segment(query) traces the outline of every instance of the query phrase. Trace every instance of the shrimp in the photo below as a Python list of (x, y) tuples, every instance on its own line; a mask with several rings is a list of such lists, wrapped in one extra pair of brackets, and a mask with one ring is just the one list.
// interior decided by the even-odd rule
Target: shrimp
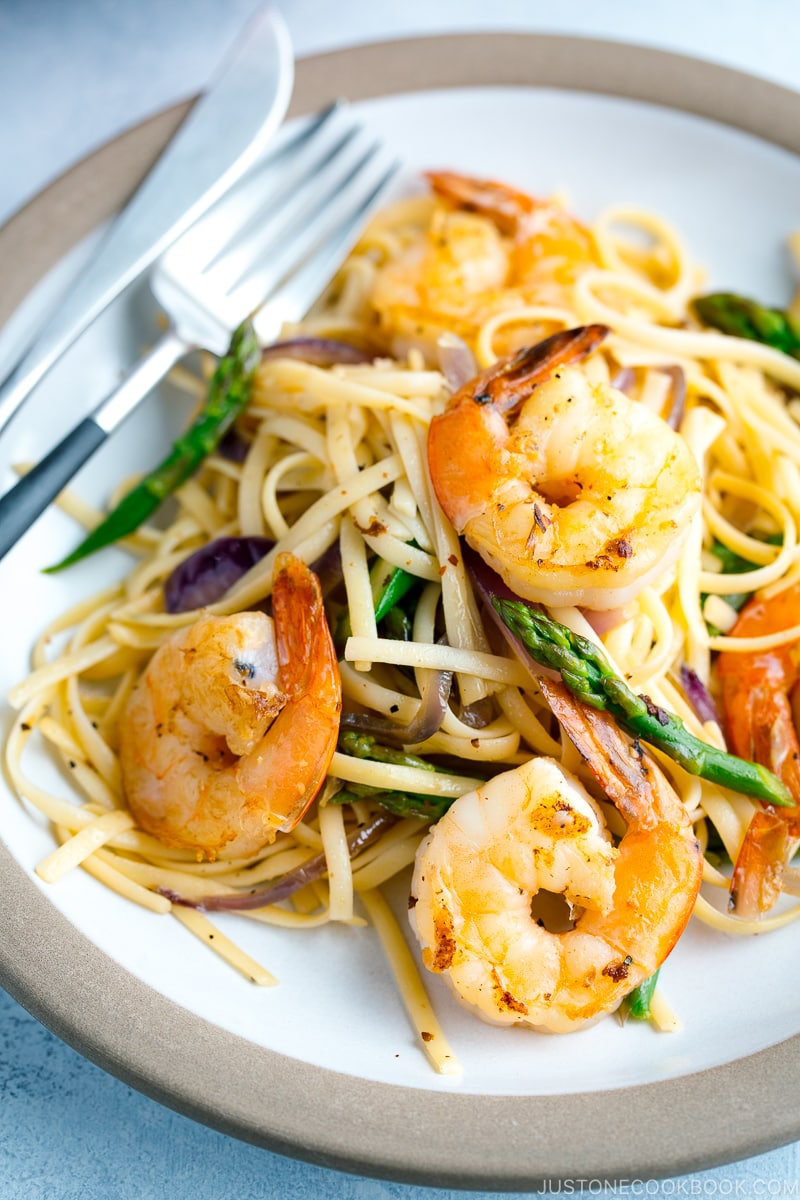
[[(793, 643), (754, 653), (721, 652), (717, 665), (727, 729), (733, 751), (741, 757), (753, 759), (772, 770), (788, 788), (796, 804), (792, 807), (777, 809), (768, 805), (754, 814), (739, 850), (732, 877), (729, 907), (740, 916), (755, 917), (771, 908), (781, 894), (783, 873), (800, 842), (800, 746), (789, 699), (799, 679), (800, 644)], [(729, 636), (750, 637), (765, 635), (796, 624), (800, 603), (800, 584), (795, 584), (766, 600), (753, 598), (743, 609)]]
[[(431, 420), (428, 441), (428, 458), (433, 485), (442, 508), (456, 529), (518, 596), (553, 606), (577, 605), (602, 611), (624, 605), (675, 561), (702, 499), (699, 468), (686, 442), (658, 416), (606, 383), (592, 384), (578, 368), (569, 366), (596, 348), (608, 331), (598, 324), (559, 333), (492, 366), (453, 395), (445, 412)], [(515, 409), (520, 410), (513, 427), (508, 418)]]
[(250, 856), (275, 839), (278, 830), (290, 830), (301, 818), (321, 786), (336, 745), (341, 707), (341, 682), (316, 576), (293, 554), (281, 554), (275, 562), (273, 600), (274, 623), (264, 612), (245, 612), (220, 618), (207, 613), (158, 648), (132, 695), (120, 724), (120, 754), (125, 796), (137, 823), (169, 846), (193, 849), (209, 859)]
[[(552, 759), (535, 758), (458, 799), (419, 846), (413, 879), (410, 918), (429, 970), (443, 973), (458, 997), (490, 1024), (522, 1024), (546, 1032), (570, 1032), (614, 1010), (628, 992), (656, 971), (675, 945), (691, 915), (702, 877), (702, 854), (681, 801), (654, 761), (624, 738), (608, 714), (581, 705), (562, 684), (540, 681), (550, 704), (596, 778), (627, 823), (627, 831), (615, 849), (606, 830), (600, 808), (579, 781)], [(567, 930), (551, 931), (531, 911), (541, 891), (564, 896), (575, 924)]]
[(563, 302), (580, 274), (589, 267), (599, 265), (599, 257), (590, 231), (561, 206), (550, 201), (538, 199), (502, 183), (472, 178), (450, 172), (429, 172), (426, 176), (436, 194), (461, 209), (478, 213), (491, 219), (500, 232), (513, 239), (510, 273), (514, 282), (526, 289), (535, 289), (530, 299), (543, 304)]
[(532, 304), (561, 305), (569, 304), (572, 288), (580, 272), (599, 263), (591, 234), (556, 203), (542, 201), (500, 183), (480, 180), (449, 172), (431, 172), (426, 176), (436, 194), (446, 203), (435, 210), (429, 228), (417, 235), (399, 256), (378, 270), (371, 303), (385, 329), (401, 340), (411, 338), (433, 347), (441, 332), (455, 333), (471, 343), (481, 325), (491, 316)]

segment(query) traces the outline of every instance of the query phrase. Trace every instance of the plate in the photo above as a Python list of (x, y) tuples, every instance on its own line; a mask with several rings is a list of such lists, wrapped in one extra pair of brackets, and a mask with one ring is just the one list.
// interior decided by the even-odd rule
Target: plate
[[(226, 929), (282, 979), (281, 988), (253, 990), (173, 922), (136, 910), (80, 872), (47, 889), (33, 875), (34, 864), (52, 847), (48, 831), (5, 792), (0, 797), (0, 883), (5, 897), (0, 982), (43, 1022), (97, 1063), (157, 1099), (224, 1132), (327, 1166), (430, 1185), (525, 1190), (562, 1178), (641, 1178), (678, 1173), (762, 1151), (800, 1136), (800, 1100), (782, 1082), (800, 1065), (800, 1017), (794, 1000), (800, 981), (793, 929), (741, 943), (693, 925), (670, 960), (663, 987), (685, 1022), (684, 1032), (669, 1036), (609, 1021), (565, 1040), (485, 1027), (461, 1010), (435, 979), (431, 996), (465, 1072), (461, 1082), (432, 1075), (416, 1045), (372, 933), (329, 927), (300, 938), (226, 917)], [(445, 166), (503, 178), (540, 193), (566, 187), (576, 212), (588, 218), (611, 202), (628, 201), (657, 210), (676, 224), (715, 284), (770, 297), (788, 292), (781, 240), (794, 228), (800, 184), (800, 96), (742, 74), (666, 53), (579, 39), (525, 35), (463, 35), (361, 47), (300, 62), (293, 113), (313, 110), (338, 93), (357, 101), (364, 119), (415, 168)], [(181, 117), (177, 108), (129, 132), (58, 181), (0, 231), (0, 256), (6, 264), (5, 302), (14, 310), (42, 270), (87, 251), (77, 244), (122, 201)], [(153, 335), (157, 313), (142, 287), (132, 289), (65, 359), (33, 400), (8, 439), (13, 460), (38, 457)], [(0, 677), (4, 690), (26, 672), (28, 647), (46, 619), (125, 569), (125, 556), (113, 550), (51, 580), (38, 572), (75, 536), (65, 518), (49, 511), (0, 567), (8, 630)], [(165, 389), (84, 469), (76, 486), (98, 501), (121, 476), (144, 467), (185, 419), (185, 402)], [(38, 288), (36, 302), (51, 300), (58, 282), (52, 276)], [(14, 328), (30, 318), (31, 300), (15, 318)], [(52, 768), (54, 785), (67, 795), (68, 783)]]

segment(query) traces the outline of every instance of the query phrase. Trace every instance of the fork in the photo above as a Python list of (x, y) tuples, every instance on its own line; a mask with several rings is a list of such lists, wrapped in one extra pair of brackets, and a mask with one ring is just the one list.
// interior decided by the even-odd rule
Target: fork
[(320, 113), (295, 135), (286, 139), (223, 200), (176, 243), (157, 264), (149, 279), (151, 291), (170, 319), (167, 330), (110, 395), (106, 397), (0, 499), (0, 557), (4, 556), (93, 454), (182, 357), (200, 348), (222, 356), (234, 329), (250, 315), (262, 345), (276, 340), (284, 323), (299, 320), (328, 283), (354, 243), (367, 215), (399, 168), (399, 163), (381, 164), (381, 145), (373, 140), (364, 145), (364, 131), (352, 121), (337, 129), (342, 106), (337, 103)]

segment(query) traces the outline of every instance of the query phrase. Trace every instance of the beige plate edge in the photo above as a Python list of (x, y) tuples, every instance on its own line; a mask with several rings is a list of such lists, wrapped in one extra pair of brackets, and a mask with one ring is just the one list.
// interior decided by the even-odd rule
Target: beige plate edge
[[(800, 1036), (734, 1063), (676, 1080), (623, 1090), (558, 1097), (486, 1097), (430, 1092), (378, 1084), (316, 1068), (254, 1046), (190, 1014), (127, 973), (82, 935), (54, 908), (0, 843), (0, 886), (4, 900), (0, 937), (0, 981), (17, 1000), (59, 1036), (110, 1072), (161, 1102), (224, 1132), (288, 1155), (343, 1170), (439, 1187), (526, 1190), (560, 1179), (626, 1180), (678, 1174), (758, 1153), (800, 1137), (800, 1093), (788, 1084), (800, 1065)], [(335, 51), (298, 62), (292, 115), (312, 111), (336, 95), (355, 100), (428, 88), (505, 85), (552, 86), (629, 97), (716, 119), (800, 154), (800, 94), (734, 70), (653, 49), (570, 37), (502, 33), (408, 39)], [(0, 228), (0, 261), (4, 264), (0, 322), (7, 319), (34, 285), (77, 241), (123, 204), (171, 136), (189, 106), (180, 104), (127, 131), (55, 181)]]

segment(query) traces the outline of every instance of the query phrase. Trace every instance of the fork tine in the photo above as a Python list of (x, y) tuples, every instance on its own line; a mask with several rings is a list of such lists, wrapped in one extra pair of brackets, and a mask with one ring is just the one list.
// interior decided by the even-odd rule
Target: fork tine
[(268, 344), (277, 338), (284, 323), (296, 321), (303, 317), (328, 283), (354, 243), (369, 213), (389, 183), (399, 171), (401, 164), (395, 160), (383, 173), (365, 195), (360, 193), (313, 249), (311, 256), (283, 282), (275, 298), (267, 296), (255, 314), (254, 321), (257, 335), (262, 343)]
[[(381, 163), (380, 145), (374, 142), (364, 151), (346, 152), (361, 129), (351, 128), (328, 150), (317, 156), (311, 170), (306, 166), (297, 188), (278, 187), (262, 163), (250, 176), (250, 193), (225, 208), (226, 201), (185, 233), (158, 262), (150, 277), (151, 290), (170, 318), (166, 332), (120, 383), (21, 481), (0, 502), (5, 514), (0, 556), (11, 547), (30, 523), (177, 361), (188, 352), (201, 347), (222, 356), (234, 330), (248, 315), (255, 314), (256, 333), (264, 343), (276, 340), (284, 323), (299, 320), (327, 285), (355, 242), (367, 215), (401, 164), (395, 162), (376, 179)], [(254, 265), (236, 276), (229, 295), (220, 284), (220, 275), (235, 269), (238, 255), (233, 247), (244, 245), (264, 210), (264, 193), (272, 186), (271, 207), (288, 209), (289, 222), (273, 224), (267, 250), (262, 243)], [(339, 106), (332, 106), (306, 125), (301, 135), (289, 138), (268, 163), (287, 160), (325, 124)], [(311, 203), (298, 204), (298, 190), (310, 195)], [(276, 244), (275, 227), (281, 229), (282, 240)], [(13, 530), (5, 528), (13, 517)], [(226, 244), (219, 254), (220, 239)]]
[[(286, 158), (301, 156), (304, 151), (315, 145), (333, 117), (341, 110), (343, 101), (336, 100), (314, 117), (301, 130), (285, 141), (257, 164), (245, 177), (243, 184), (249, 184), (260, 176), (282, 164)], [(300, 165), (270, 194), (269, 206), (278, 211), (292, 195), (297, 184), (298, 174), (302, 178), (306, 173), (323, 169), (340, 144), (338, 141), (331, 150), (323, 148), (318, 157)], [(201, 268), (202, 275), (208, 273), (223, 259), (238, 248), (264, 219), (264, 205), (259, 206)]]
[[(379, 144), (373, 143), (360, 156), (356, 162), (337, 172), (325, 189), (321, 190), (317, 180), (313, 177), (308, 180), (298, 208), (291, 212), (289, 221), (281, 233), (280, 243), (273, 237), (257, 256), (251, 257), (247, 267), (224, 292), (242, 312), (248, 312), (280, 284), (289, 271), (302, 261), (324, 233), (328, 225), (331, 208), (360, 175), (379, 150)], [(246, 296), (253, 296), (252, 304), (247, 302)]]
[(336, 141), (311, 163), (304, 164), (301, 172), (296, 172), (278, 196), (270, 195), (251, 219), (251, 237), (237, 239), (238, 248), (225, 256), (218, 266), (213, 283), (222, 296), (230, 296), (268, 256), (280, 257), (287, 247), (301, 235), (305, 226), (316, 218), (320, 204), (320, 194), (333, 173), (334, 180), (329, 187), (330, 192), (344, 185), (335, 181), (343, 172), (347, 151), (361, 129), (354, 125), (339, 136)]

